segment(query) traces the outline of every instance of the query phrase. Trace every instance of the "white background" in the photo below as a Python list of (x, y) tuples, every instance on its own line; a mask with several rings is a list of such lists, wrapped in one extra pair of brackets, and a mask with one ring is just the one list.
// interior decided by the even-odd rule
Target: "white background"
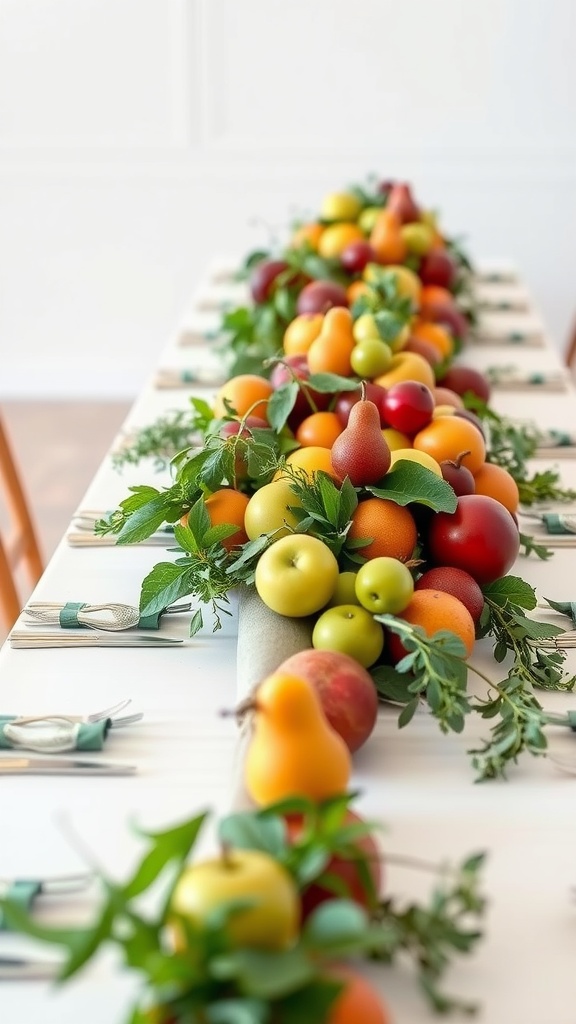
[(568, 0), (213, 0), (0, 0), (0, 396), (133, 396), (140, 388), (208, 260), (222, 254), (240, 255), (285, 227), (293, 214), (317, 209), (323, 194), (374, 172), (412, 180), (422, 202), (442, 209), (444, 226), (452, 233), (465, 233), (474, 256), (511, 258), (518, 263), (559, 347), (564, 346), (576, 303), (576, 4)]

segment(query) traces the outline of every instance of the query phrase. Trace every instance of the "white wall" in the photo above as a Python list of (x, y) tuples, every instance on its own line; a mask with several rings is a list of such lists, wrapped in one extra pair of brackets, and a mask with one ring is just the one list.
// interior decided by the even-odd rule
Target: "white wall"
[(266, 231), (251, 224), (254, 216), (280, 229), (295, 211), (316, 209), (323, 193), (375, 171), (412, 180), (421, 199), (441, 209), (447, 230), (466, 233), (472, 254), (513, 258), (519, 264), (559, 345), (563, 345), (576, 303), (576, 60), (576, 6), (569, 0), (249, 0), (0, 0), (0, 396), (134, 395), (146, 377), (208, 259), (225, 253), (238, 254), (266, 239)]

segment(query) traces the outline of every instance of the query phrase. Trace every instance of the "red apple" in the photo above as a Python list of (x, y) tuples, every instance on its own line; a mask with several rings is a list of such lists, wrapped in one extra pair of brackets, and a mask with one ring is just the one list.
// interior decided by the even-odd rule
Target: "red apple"
[(398, 382), (389, 388), (382, 402), (382, 411), (389, 425), (393, 428), (411, 437), (417, 433), (431, 421), (435, 403), (432, 392), (425, 384), (415, 381), (407, 380)]
[(250, 281), (250, 289), (253, 300), (259, 304), (268, 300), (272, 294), (274, 283), (279, 275), (289, 268), (286, 261), (282, 260), (261, 260), (255, 267), (251, 274)]
[[(370, 912), (381, 891), (383, 879), (381, 856), (377, 845), (371, 834), (367, 835), (356, 841), (347, 852), (347, 856), (337, 853), (333, 854), (324, 870), (325, 873), (336, 877), (345, 885), (347, 897), (353, 900)], [(301, 897), (302, 917), (303, 922), (317, 906), (339, 895), (332, 888), (313, 881), (303, 892)], [(294, 815), (286, 819), (289, 839), (293, 842), (297, 841), (302, 831), (303, 821), (301, 816)], [(353, 811), (347, 811), (343, 824), (348, 825), (364, 824), (362, 818)], [(373, 892), (367, 891), (359, 864), (365, 865), (370, 872)]]
[(486, 377), (480, 372), (473, 368), (460, 365), (455, 365), (449, 369), (439, 382), (440, 386), (448, 388), (461, 396), (470, 390), (483, 401), (488, 403), (490, 396), (490, 385)]
[[(341, 392), (337, 397), (334, 410), (343, 427), (347, 426), (351, 408), (361, 399), (361, 391), (359, 387), (357, 390)], [(381, 426), (385, 428), (388, 424), (383, 413), (383, 400), (386, 394), (386, 389), (380, 385), (367, 381), (365, 384), (366, 399), (374, 403), (379, 410)]]
[(450, 290), (456, 275), (456, 269), (452, 259), (446, 251), (442, 249), (432, 249), (422, 259), (418, 273), (424, 285), (436, 285)]
[(338, 284), (328, 281), (317, 280), (309, 283), (302, 290), (297, 301), (297, 314), (324, 313), (336, 306), (348, 307), (349, 304), (345, 289)]
[(328, 722), (346, 743), (351, 752), (358, 750), (366, 741), (374, 729), (378, 710), (377, 692), (370, 674), (353, 658), (340, 652), (315, 649), (305, 649), (290, 657), (280, 665), (278, 671), (290, 673), (305, 679), (316, 689)]
[(343, 267), (349, 274), (360, 274), (370, 262), (376, 262), (376, 254), (369, 242), (362, 240), (349, 243), (343, 250), (340, 255), (340, 260)]

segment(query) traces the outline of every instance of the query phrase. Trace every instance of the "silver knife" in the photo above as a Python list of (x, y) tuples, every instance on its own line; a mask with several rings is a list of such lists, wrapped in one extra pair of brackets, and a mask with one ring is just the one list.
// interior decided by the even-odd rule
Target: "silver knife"
[(55, 978), (60, 970), (60, 966), (57, 962), (37, 960), (23, 957), (13, 957), (0, 955), (0, 980), (7, 981), (40, 980), (51, 980)]
[(49, 757), (30, 757), (12, 756), (8, 757), (0, 756), (0, 774), (32, 774), (51, 775), (56, 774), (79, 775), (130, 775), (136, 772), (136, 766), (131, 765), (89, 760), (53, 756)]
[(151, 635), (120, 633), (104, 633), (93, 631), (86, 633), (80, 633), (76, 631), (67, 631), (39, 632), (31, 630), (13, 630), (9, 636), (10, 647), (16, 648), (86, 647), (165, 647), (178, 646), (183, 643), (183, 639)]

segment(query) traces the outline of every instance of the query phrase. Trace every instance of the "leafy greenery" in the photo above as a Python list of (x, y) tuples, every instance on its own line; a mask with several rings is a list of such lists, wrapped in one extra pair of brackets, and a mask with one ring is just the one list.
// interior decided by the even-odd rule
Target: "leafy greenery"
[[(479, 636), (491, 636), (494, 641), (494, 658), (498, 664), (509, 658), (508, 675), (498, 683), (489, 679), (471, 663), (464, 661), (464, 645), (454, 634), (442, 631), (428, 638), (423, 630), (391, 615), (375, 616), (385, 627), (400, 637), (407, 654), (396, 666), (382, 665), (370, 670), (382, 698), (404, 705), (399, 717), (400, 728), (409, 723), (424, 699), (443, 732), (462, 732), (467, 715), (474, 711), (483, 718), (495, 720), (488, 739), (481, 746), (470, 751), (479, 781), (504, 776), (508, 767), (523, 752), (539, 755), (545, 753), (547, 745), (545, 727), (550, 724), (570, 725), (570, 715), (553, 717), (546, 713), (534, 695), (534, 689), (572, 691), (576, 683), (576, 677), (567, 675), (563, 669), (564, 651), (553, 642), (565, 631), (556, 626), (531, 619), (524, 613), (537, 607), (534, 589), (518, 577), (506, 576), (484, 588), (485, 604), (478, 631)], [(466, 688), (468, 671), (472, 671), (486, 683), (489, 695), (485, 698), (469, 696)]]
[(560, 475), (557, 469), (540, 470), (530, 474), (527, 463), (534, 456), (537, 449), (546, 436), (533, 424), (518, 424), (508, 418), (497, 413), (470, 391), (464, 397), (465, 406), (480, 417), (487, 431), (487, 460), (505, 469), (512, 475), (518, 486), (521, 506), (529, 506), (542, 501), (569, 501), (576, 498), (576, 491), (559, 486)]
[[(369, 912), (346, 895), (337, 894), (316, 908), (307, 918), (296, 943), (284, 951), (270, 951), (233, 945), (228, 926), (231, 917), (246, 907), (246, 902), (218, 906), (204, 923), (194, 923), (172, 910), (174, 887), (185, 870), (209, 815), (205, 812), (166, 831), (140, 833), (148, 846), (130, 878), (121, 884), (98, 872), (104, 899), (89, 927), (51, 928), (39, 924), (19, 906), (5, 899), (0, 906), (10, 927), (60, 948), (64, 957), (59, 980), (64, 981), (78, 973), (104, 947), (115, 946), (123, 967), (139, 973), (143, 988), (130, 1017), (131, 1023), (187, 1024), (191, 1021), (235, 1024), (319, 1024), (342, 988), (333, 966), (350, 955), (393, 963), (402, 952), (412, 957), (422, 991), (435, 1010), (446, 1011), (463, 1006), (446, 995), (437, 987), (453, 957), (471, 951), (482, 936), (478, 926), (486, 906), (479, 889), (484, 854), (475, 854), (453, 868), (405, 861), (439, 875), (428, 904), (410, 903), (407, 907), (390, 895), (381, 903), (373, 889)], [(326, 869), (332, 855), (354, 861), (370, 893), (371, 875), (369, 858), (357, 844), (375, 830), (371, 824), (347, 817), (352, 795), (344, 794), (320, 805), (298, 798), (257, 811), (230, 815), (218, 824), (225, 857), (232, 858), (234, 849), (264, 850), (290, 872), (301, 894), (312, 884), (330, 882)], [(301, 814), (302, 827), (298, 835), (289, 836), (285, 814)], [(156, 895), (152, 911), (141, 911), (141, 897), (151, 889)], [(175, 929), (185, 941), (174, 948)]]
[(120, 470), (127, 465), (136, 465), (145, 458), (152, 458), (155, 470), (166, 469), (175, 453), (196, 443), (200, 443), (214, 416), (212, 409), (203, 399), (194, 397), (190, 399), (191, 411), (177, 410), (159, 417), (155, 422), (136, 431), (132, 437), (128, 437), (120, 448), (113, 452), (111, 458), (113, 468)]

